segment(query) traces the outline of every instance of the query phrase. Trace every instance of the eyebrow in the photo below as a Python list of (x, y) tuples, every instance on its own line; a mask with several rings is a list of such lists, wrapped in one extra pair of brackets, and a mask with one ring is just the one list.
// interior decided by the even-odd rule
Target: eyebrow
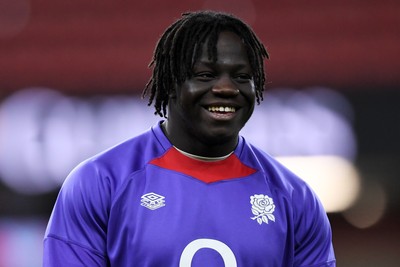
[[(214, 61), (216, 62), (207, 59), (208, 60), (200, 60), (200, 59), (194, 63), (193, 68), (198, 67), (204, 66), (210, 68), (215, 66), (216, 65), (221, 65), (217, 63), (217, 61)], [(249, 62), (240, 62), (233, 64), (228, 64), (235, 67), (235, 69), (242, 69), (249, 68), (251, 71), (251, 66)]]

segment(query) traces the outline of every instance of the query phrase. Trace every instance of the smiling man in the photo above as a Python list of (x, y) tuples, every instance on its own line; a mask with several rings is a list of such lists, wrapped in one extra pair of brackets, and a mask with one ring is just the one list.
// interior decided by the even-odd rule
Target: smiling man
[(176, 86), (176, 91), (170, 96), (168, 110), (169, 118), (165, 123), (165, 132), (170, 141), (180, 149), (201, 156), (223, 156), (233, 151), (237, 144), (239, 132), (253, 113), (255, 98), (255, 87), (252, 77), (252, 68), (248, 59), (245, 45), (237, 34), (229, 31), (224, 31), (219, 34), (216, 46), (216, 58), (210, 58), (207, 49), (207, 42), (202, 48), (201, 55), (194, 64), (191, 72), (183, 83)]
[(72, 171), (62, 187), (47, 228), (44, 244), (44, 266), (123, 266), (158, 267), (175, 266), (186, 267), (287, 266), (310, 267), (335, 266), (330, 226), (325, 212), (316, 196), (305, 183), (267, 154), (248, 143), (239, 133), (251, 116), (256, 103), (260, 103), (265, 81), (263, 60), (269, 56), (264, 47), (249, 26), (233, 16), (216, 12), (203, 11), (185, 14), (168, 28), (158, 42), (152, 63), (153, 74), (143, 94), (149, 94), (149, 105), (154, 103), (155, 113), (165, 118), (148, 131), (87, 160)]

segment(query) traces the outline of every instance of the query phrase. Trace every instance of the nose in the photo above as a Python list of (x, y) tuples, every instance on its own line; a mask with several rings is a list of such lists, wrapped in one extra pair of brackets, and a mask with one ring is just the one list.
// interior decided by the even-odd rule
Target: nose
[(225, 76), (225, 75), (218, 78), (212, 89), (212, 92), (217, 95), (227, 97), (231, 97), (235, 96), (239, 94), (239, 90), (236, 85), (231, 79), (231, 77)]

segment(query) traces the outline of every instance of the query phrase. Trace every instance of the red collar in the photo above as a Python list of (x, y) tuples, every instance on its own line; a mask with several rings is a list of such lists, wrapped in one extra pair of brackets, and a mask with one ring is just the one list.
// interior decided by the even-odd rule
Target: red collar
[(150, 163), (151, 164), (167, 169), (183, 173), (193, 177), (206, 183), (210, 183), (219, 181), (245, 177), (256, 172), (256, 170), (243, 164), (233, 152), (228, 158), (218, 161), (203, 161), (194, 159), (184, 155), (172, 147), (165, 154), (158, 158), (152, 160)]

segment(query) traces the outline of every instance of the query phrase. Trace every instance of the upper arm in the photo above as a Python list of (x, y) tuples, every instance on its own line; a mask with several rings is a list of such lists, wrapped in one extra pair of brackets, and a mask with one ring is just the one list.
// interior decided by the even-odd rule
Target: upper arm
[(96, 251), (76, 243), (58, 238), (57, 236), (47, 235), (44, 241), (44, 248), (43, 267), (59, 267), (66, 266), (64, 267), (83, 266), (95, 266), (99, 267), (108, 266), (107, 259), (104, 255)]
[(293, 204), (295, 209), (295, 227), (294, 231), (295, 237), (295, 266), (310, 267), (335, 266), (335, 259), (332, 242), (332, 236), (330, 224), (326, 213), (322, 205), (316, 195), (308, 187), (304, 187), (298, 196), (300, 199), (295, 200)]
[(107, 260), (106, 253), (106, 238), (110, 196), (109, 181), (106, 177), (101, 176), (98, 169), (94, 166), (85, 164), (78, 167), (68, 176), (61, 189), (57, 199), (46, 230), (44, 245), (44, 266), (105, 266)]

